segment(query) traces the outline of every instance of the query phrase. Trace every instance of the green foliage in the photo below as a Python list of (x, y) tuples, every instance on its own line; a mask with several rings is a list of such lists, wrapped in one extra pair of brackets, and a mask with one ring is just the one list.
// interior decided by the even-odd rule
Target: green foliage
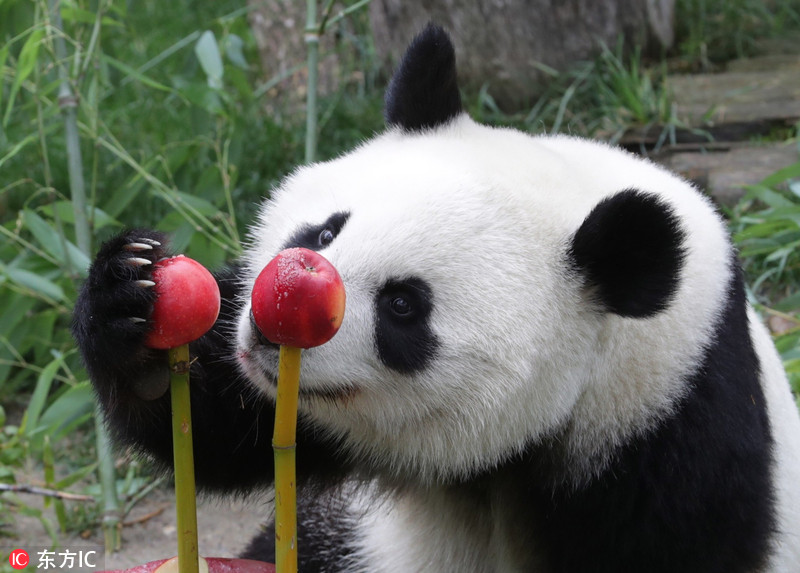
[[(173, 250), (185, 253), (215, 269), (238, 256), (243, 232), (255, 214), (254, 207), (286, 173), (302, 162), (303, 126), (282, 123), (266, 113), (265, 95), (278, 78), (260, 79), (257, 50), (241, 0), (207, 2), (139, 0), (125, 4), (102, 0), (6, 0), (0, 3), (0, 282), (0, 401), (9, 409), (0, 434), (0, 480), (11, 483), (25, 460), (39, 462), (50, 487), (85, 487), (100, 499), (101, 493), (87, 479), (95, 464), (89, 457), (76, 466), (57, 454), (75, 431), (85, 433), (92, 444), (92, 393), (69, 333), (70, 317), (80, 284), (87, 274), (89, 259), (78, 238), (81, 225), (71, 193), (75, 188), (68, 162), (79, 146), (89, 205), (85, 209), (94, 248), (123, 227), (149, 226), (171, 233)], [(331, 157), (377, 128), (381, 118), (371, 98), (369, 119), (365, 124), (350, 101), (364, 96), (348, 87), (322, 101), (321, 156)], [(5, 533), (13, 512), (37, 517), (56, 539), (46, 512), (29, 507), (17, 495), (0, 494), (0, 526)], [(93, 515), (93, 508), (72, 509), (59, 502), (50, 502), (62, 531)], [(130, 473), (116, 485), (131, 505), (148, 486)], [(68, 138), (67, 114), (76, 116), (77, 139)], [(352, 34), (347, 41), (370, 44)]]
[(774, 173), (757, 185), (749, 187), (746, 195), (733, 211), (731, 221), (735, 241), (739, 249), (750, 284), (751, 295), (764, 314), (780, 318), (788, 326), (777, 335), (775, 341), (796, 394), (800, 397), (800, 162)]
[(680, 54), (691, 63), (703, 68), (735, 58), (753, 55), (758, 51), (758, 40), (766, 36), (774, 36), (786, 31), (800, 29), (800, 0), (676, 0), (676, 35)]
[(625, 56), (621, 42), (614, 51), (605, 46), (595, 61), (580, 63), (564, 73), (548, 68), (544, 70), (553, 77), (545, 92), (531, 109), (524, 114), (510, 115), (501, 112), (489, 94), (489, 86), (484, 87), (471, 111), (477, 118), (490, 123), (514, 125), (528, 131), (567, 132), (596, 137), (615, 142), (630, 129), (656, 126), (663, 131), (659, 145), (667, 140), (681, 124), (675, 116), (670, 92), (666, 80), (666, 69), (664, 65), (654, 68), (646, 66), (638, 49)]

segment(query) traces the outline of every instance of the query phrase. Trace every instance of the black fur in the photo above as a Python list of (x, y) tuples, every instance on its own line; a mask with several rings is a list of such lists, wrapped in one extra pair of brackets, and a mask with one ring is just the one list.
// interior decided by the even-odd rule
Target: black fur
[(287, 241), (283, 248), (301, 247), (316, 251), (323, 249), (331, 243), (341, 231), (350, 216), (350, 212), (338, 212), (331, 215), (324, 223), (317, 225), (306, 225), (297, 230), (293, 236)]
[(435, 358), (439, 343), (430, 326), (430, 315), (433, 309), (432, 288), (420, 278), (410, 278), (403, 280), (393, 280), (388, 282), (381, 288), (376, 297), (376, 315), (375, 336), (379, 358), (385, 365), (399, 372), (408, 374), (422, 370)]
[(585, 277), (597, 301), (607, 310), (622, 316), (641, 318), (651, 316), (665, 309), (676, 292), (684, 257), (683, 243), (684, 234), (678, 221), (667, 207), (654, 196), (631, 189), (620, 192), (600, 202), (587, 217), (573, 238), (569, 254), (573, 264)]
[[(123, 248), (143, 237), (160, 242), (164, 246), (134, 255), (153, 262), (167, 255), (167, 236), (152, 231), (134, 230), (114, 238), (101, 247), (78, 298), (73, 319), (73, 332), (116, 441), (148, 454), (164, 471), (172, 467), (171, 420), (165, 351), (155, 351), (142, 346), (148, 323), (132, 323), (130, 317), (149, 318), (153, 297), (152, 289), (136, 286), (132, 281), (150, 278), (150, 266), (132, 267), (124, 262), (134, 254)], [(197, 483), (202, 489), (221, 491), (247, 491), (272, 482), (273, 474), (271, 437), (274, 421), (273, 405), (240, 376), (235, 365), (233, 323), (238, 311), (236, 269), (229, 269), (217, 275), (222, 301), (219, 319), (211, 331), (189, 346), (194, 361), (191, 370), (193, 431)], [(306, 481), (310, 475), (328, 476), (343, 464), (330, 461), (335, 448), (313, 433), (304, 431), (308, 426), (301, 421), (297, 444), (306, 452), (298, 461), (298, 481)]]
[[(298, 552), (298, 570), (304, 573), (324, 573), (345, 572), (351, 569), (350, 564), (355, 549), (353, 545), (355, 539), (349, 521), (354, 518), (348, 512), (347, 504), (338, 496), (327, 496), (323, 498), (311, 496), (298, 498), (298, 546), (305, 549)], [(275, 563), (275, 535), (274, 524), (266, 525), (260, 534), (253, 538), (240, 557), (271, 563)]]
[(775, 527), (774, 497), (771, 484), (772, 442), (765, 401), (759, 382), (759, 362), (749, 335), (743, 282), (736, 261), (732, 262), (737, 271), (731, 282), (729, 298), (701, 367), (689, 381), (689, 391), (675, 415), (663, 421), (652, 433), (637, 438), (623, 447), (609, 469), (600, 477), (576, 491), (569, 487), (552, 487), (550, 470), (540, 462), (553, 454), (542, 452), (541, 446), (531, 451), (525, 463), (541, 472), (535, 479), (546, 482), (539, 488), (531, 488), (531, 515), (540, 515), (537, 546), (544, 548), (553, 571), (591, 573), (645, 572), (652, 573), (742, 573), (758, 571), (764, 566)]
[(400, 127), (407, 131), (418, 131), (432, 129), (449, 122), (462, 112), (462, 105), (457, 80), (454, 48), (446, 32), (439, 26), (429, 24), (411, 43), (393, 76), (386, 92), (385, 101), (385, 117), (387, 125)]

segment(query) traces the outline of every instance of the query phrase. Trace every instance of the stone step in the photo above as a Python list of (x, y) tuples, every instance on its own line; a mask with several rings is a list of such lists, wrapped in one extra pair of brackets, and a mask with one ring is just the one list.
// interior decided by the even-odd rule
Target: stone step
[(672, 129), (672, 140), (664, 138), (664, 126), (652, 126), (647, 129), (631, 129), (619, 143), (633, 152), (642, 152), (688, 178), (707, 191), (721, 204), (729, 206), (735, 204), (745, 192), (745, 186), (756, 184), (769, 175), (800, 160), (800, 154), (796, 137), (787, 143), (759, 143), (758, 139), (769, 138), (777, 131), (795, 127), (800, 120), (800, 37), (788, 39), (796, 49), (730, 62), (724, 72), (669, 76), (668, 83), (674, 98), (676, 114), (683, 126)]

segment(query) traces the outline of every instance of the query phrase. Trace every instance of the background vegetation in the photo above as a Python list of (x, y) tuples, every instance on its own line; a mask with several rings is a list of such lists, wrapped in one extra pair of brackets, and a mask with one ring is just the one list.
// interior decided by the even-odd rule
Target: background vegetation
[[(293, 114), (270, 115), (267, 104), (276, 79), (262, 76), (243, 1), (61, 0), (59, 24), (47, 0), (0, 0), (0, 405), (0, 486), (28, 481), (57, 490), (70, 490), (102, 499), (96, 477), (92, 393), (68, 331), (72, 306), (95, 247), (124, 226), (149, 226), (172, 232), (174, 248), (214, 268), (236, 257), (257, 203), (280, 178), (303, 160), (304, 118)], [(678, 0), (680, 43), (662, 62), (648, 62), (610, 47), (595, 61), (580, 64), (568, 73), (553, 74), (553, 84), (533, 108), (515, 116), (502, 113), (491, 99), (491, 87), (465, 97), (472, 114), (482, 121), (513, 125), (529, 131), (567, 131), (616, 140), (631, 127), (653, 125), (661, 129), (666, 144), (680, 125), (664, 80), (667, 69), (708, 69), (757, 50), (760, 38), (800, 29), (800, 1)], [(754, 188), (729, 214), (751, 283), (751, 297), (765, 315), (783, 317), (790, 327), (776, 339), (796, 390), (800, 390), (800, 331), (797, 320), (800, 303), (800, 164), (781, 171)], [(382, 82), (374, 66), (366, 65), (358, 80), (342, 81), (340, 91), (321, 98), (318, 158), (330, 158), (382, 128)], [(102, 516), (99, 504), (50, 501), (43, 510), (16, 492), (0, 493), (0, 535), (14, 535), (13, 516), (21, 512), (38, 517), (55, 542), (59, 529), (67, 531), (97, 526)], [(81, 248), (71, 188), (69, 114), (74, 114), (87, 200), (91, 246)], [(117, 464), (116, 489), (126, 509), (147, 493), (154, 483), (133, 461)], [(368, 18), (360, 10), (330, 29), (343, 42), (357, 42), (366, 62), (370, 62)]]

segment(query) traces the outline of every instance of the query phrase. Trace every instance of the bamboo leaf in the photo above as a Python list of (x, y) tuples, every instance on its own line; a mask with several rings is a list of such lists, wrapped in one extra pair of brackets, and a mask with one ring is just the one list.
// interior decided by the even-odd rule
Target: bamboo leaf
[(39, 141), (39, 134), (35, 132), (28, 135), (20, 141), (15, 144), (4, 156), (0, 157), (0, 167), (2, 167), (4, 163), (10, 160), (26, 147)]
[[(94, 24), (98, 15), (91, 11), (80, 8), (74, 5), (69, 5), (66, 3), (62, 3), (60, 8), (62, 20), (66, 21), (87, 24)], [(102, 17), (101, 21), (104, 27), (122, 27), (121, 23), (109, 17)]]
[(758, 199), (769, 206), (774, 208), (793, 207), (794, 205), (791, 201), (779, 193), (762, 184), (756, 184), (758, 185), (746, 186), (747, 191), (746, 199)]
[(201, 36), (195, 46), (195, 53), (206, 75), (208, 86), (214, 89), (221, 89), (224, 69), (219, 47), (213, 32), (207, 30)]
[(92, 463), (79, 469), (63, 478), (53, 484), (54, 488), (58, 490), (64, 490), (70, 487), (95, 471), (97, 467), (97, 463)]
[[(41, 212), (47, 216), (51, 217), (57, 214), (61, 221), (68, 224), (74, 224), (74, 212), (72, 208), (72, 203), (68, 201), (59, 201), (52, 204), (49, 204), (41, 208)], [(102, 209), (95, 207), (92, 214), (93, 220), (93, 229), (97, 230), (108, 226), (117, 227), (123, 226), (121, 222), (111, 216)]]
[(248, 70), (249, 68), (243, 52), (244, 43), (241, 37), (235, 34), (228, 34), (224, 41), (224, 48), (227, 58), (236, 66), (244, 70)]
[(58, 285), (46, 278), (42, 276), (26, 270), (7, 266), (3, 268), (4, 274), (16, 284), (54, 301), (65, 301), (66, 299), (63, 289)]
[(37, 380), (36, 386), (28, 404), (28, 407), (23, 418), (20, 428), (21, 433), (31, 436), (39, 426), (39, 419), (45, 405), (54, 378), (59, 369), (62, 365), (63, 359), (59, 357), (49, 363), (41, 372)]
[(5, 337), (10, 335), (18, 325), (32, 309), (36, 303), (36, 301), (19, 293), (5, 293), (0, 300), (0, 335)]
[(203, 109), (213, 115), (222, 115), (225, 111), (220, 98), (221, 92), (210, 87), (206, 84), (198, 83), (188, 83), (180, 86), (180, 93), (187, 101)]
[(210, 202), (200, 197), (179, 191), (175, 191), (174, 194), (175, 198), (180, 202), (184, 203), (199, 213), (211, 217), (217, 216), (221, 211)]
[(170, 93), (174, 93), (174, 90), (170, 87), (156, 81), (152, 79), (135, 69), (122, 62), (111, 57), (105, 54), (100, 57), (104, 62), (119, 70), (131, 78), (149, 87)]
[(779, 170), (762, 180), (759, 185), (765, 187), (773, 187), (789, 179), (800, 177), (800, 162), (796, 163)]
[(89, 418), (93, 411), (93, 393), (90, 385), (87, 380), (72, 387), (58, 397), (46, 410), (41, 416), (39, 426), (46, 429), (46, 433), (54, 440), (60, 439), (68, 429), (74, 426), (75, 422), (82, 422)]
[[(800, 306), (800, 292), (797, 292), (785, 298), (781, 300), (781, 301), (774, 305), (774, 308), (781, 311), (788, 312), (796, 311)], [(800, 337), (800, 333), (798, 333), (799, 338)]]
[(10, 44), (6, 43), (0, 50), (0, 105), (2, 104), (3, 90), (5, 83), (2, 79), (5, 75), (4, 69), (5, 63), (9, 54), (10, 48)]
[(37, 303), (35, 299), (22, 294), (4, 289), (4, 293), (0, 300), (0, 390), (8, 383), (13, 363), (21, 353), (26, 351), (23, 343), (27, 338), (27, 327), (31, 324), (26, 318)]
[(70, 242), (65, 239), (63, 243), (61, 238), (56, 230), (37, 214), (27, 208), (23, 212), (23, 220), (25, 225), (39, 242), (46, 251), (59, 261), (67, 261), (62, 245), (66, 245), (70, 270), (81, 276), (86, 277), (90, 263), (88, 256)]
[(790, 190), (795, 196), (800, 197), (800, 180), (797, 180), (789, 182), (788, 186)]
[(18, 92), (22, 84), (30, 75), (33, 71), (37, 61), (39, 48), (44, 34), (44, 29), (36, 29), (31, 34), (26, 41), (21, 50), (18, 62), (16, 68), (16, 76), (12, 85), (9, 100), (3, 120), (3, 126), (6, 127)]

